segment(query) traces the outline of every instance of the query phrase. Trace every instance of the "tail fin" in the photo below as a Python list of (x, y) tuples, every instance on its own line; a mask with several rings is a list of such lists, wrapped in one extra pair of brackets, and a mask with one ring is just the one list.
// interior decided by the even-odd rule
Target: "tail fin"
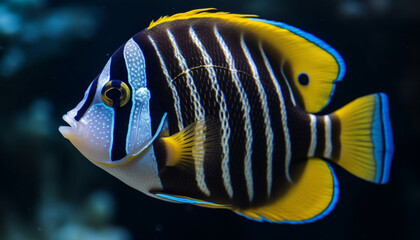
[(334, 161), (351, 173), (363, 179), (374, 183), (383, 184), (388, 182), (393, 153), (393, 140), (389, 114), (388, 97), (383, 93), (378, 93), (359, 98), (350, 103), (333, 113), (339, 120), (341, 124), (341, 131), (340, 136), (341, 146), (340, 157)]

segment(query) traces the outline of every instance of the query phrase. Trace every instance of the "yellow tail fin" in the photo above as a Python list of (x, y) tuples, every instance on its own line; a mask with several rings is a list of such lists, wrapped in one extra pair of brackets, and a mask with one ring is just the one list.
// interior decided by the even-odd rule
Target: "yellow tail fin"
[(339, 165), (351, 173), (365, 180), (376, 183), (381, 184), (388, 182), (393, 153), (393, 140), (390, 122), (388, 101), (387, 96), (383, 93), (378, 93), (359, 98), (348, 104), (331, 115), (337, 116), (341, 124), (341, 131), (340, 135), (341, 149), (339, 158), (333, 160)]

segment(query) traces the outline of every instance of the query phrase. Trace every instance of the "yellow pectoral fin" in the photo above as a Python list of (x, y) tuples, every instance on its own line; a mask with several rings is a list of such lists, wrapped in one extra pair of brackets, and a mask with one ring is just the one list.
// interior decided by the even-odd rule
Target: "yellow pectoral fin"
[(233, 210), (238, 214), (253, 220), (260, 221), (265, 221), (279, 223), (288, 223), (295, 224), (313, 222), (327, 215), (334, 207), (338, 199), (338, 182), (332, 169), (327, 162), (320, 159), (313, 158), (309, 160), (302, 176), (286, 194), (272, 203), (261, 207), (242, 210)]
[(218, 151), (218, 147), (220, 144), (218, 141), (220, 133), (218, 125), (213, 117), (206, 117), (191, 124), (179, 132), (169, 137), (164, 137), (160, 139), (164, 144), (164, 148), (166, 152), (166, 165), (188, 169), (195, 165), (193, 164), (201, 166), (204, 160), (205, 156), (209, 156)]

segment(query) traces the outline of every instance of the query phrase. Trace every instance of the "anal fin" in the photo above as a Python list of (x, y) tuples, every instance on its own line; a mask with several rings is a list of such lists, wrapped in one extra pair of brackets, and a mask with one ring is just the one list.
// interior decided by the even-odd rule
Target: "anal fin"
[(240, 215), (256, 221), (265, 221), (279, 223), (288, 223), (295, 224), (312, 222), (322, 218), (328, 214), (334, 207), (338, 199), (338, 182), (330, 165), (323, 160), (315, 158), (309, 159), (301, 177), (289, 191), (278, 199), (267, 205), (256, 208), (244, 209), (235, 209), (234, 211)]

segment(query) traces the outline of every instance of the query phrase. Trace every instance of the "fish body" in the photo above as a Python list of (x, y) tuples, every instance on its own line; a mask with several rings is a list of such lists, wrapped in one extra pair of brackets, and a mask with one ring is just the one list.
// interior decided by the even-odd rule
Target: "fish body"
[(74, 144), (82, 154), (95, 164), (134, 188), (150, 196), (168, 201), (194, 204), (205, 207), (230, 209), (252, 220), (285, 223), (301, 223), (314, 221), (328, 214), (336, 205), (339, 190), (337, 178), (328, 162), (334, 162), (355, 175), (370, 182), (382, 184), (388, 181), (393, 151), (392, 133), (389, 119), (388, 100), (383, 92), (359, 98), (330, 115), (315, 115), (329, 103), (337, 82), (345, 76), (345, 64), (340, 55), (326, 43), (310, 34), (286, 24), (259, 19), (255, 16), (208, 12), (206, 8), (159, 19), (134, 36), (115, 52), (102, 71), (89, 87), (82, 102), (63, 117), (70, 127), (60, 127), (60, 132)]

